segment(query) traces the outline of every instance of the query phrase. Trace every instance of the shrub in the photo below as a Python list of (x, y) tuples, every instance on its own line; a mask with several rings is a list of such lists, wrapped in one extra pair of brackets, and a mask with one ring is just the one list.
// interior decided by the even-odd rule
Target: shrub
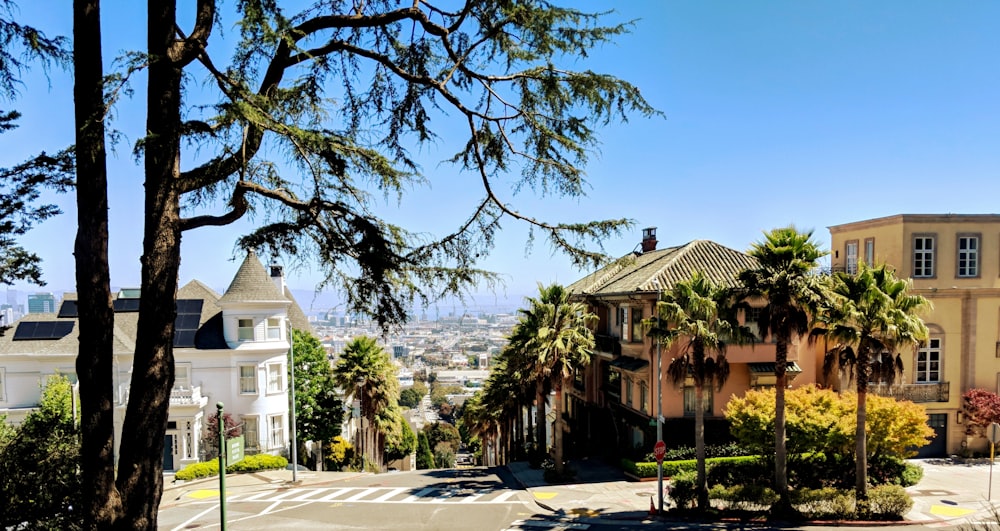
[(741, 511), (765, 511), (778, 500), (778, 496), (771, 488), (758, 485), (741, 485), (725, 486), (716, 484), (709, 489), (709, 499), (723, 502), (725, 509)]
[[(287, 458), (266, 454), (247, 455), (241, 462), (226, 467), (227, 473), (235, 473), (254, 472), (262, 470), (284, 469), (288, 464)], [(209, 461), (195, 463), (188, 465), (176, 472), (175, 479), (185, 481), (218, 475), (218, 459)]]
[(869, 490), (869, 509), (872, 516), (879, 519), (894, 520), (901, 520), (904, 514), (910, 510), (913, 505), (913, 501), (902, 486), (896, 485), (883, 485), (874, 487)]
[(289, 463), (287, 459), (281, 456), (266, 454), (257, 454), (248, 456), (239, 462), (233, 465), (227, 466), (227, 473), (253, 472), (263, 470), (285, 469)]
[(773, 468), (767, 462), (760, 458), (752, 456), (712, 459), (708, 468), (707, 481), (709, 485), (720, 485), (728, 487), (743, 486), (768, 487), (772, 486)]
[(324, 452), (324, 467), (326, 470), (339, 471), (349, 466), (355, 457), (355, 450), (353, 445), (340, 436), (336, 436), (327, 446)]
[(175, 474), (175, 479), (185, 481), (212, 476), (218, 475), (218, 460), (209, 461), (194, 463), (186, 466), (179, 470)]
[(686, 509), (692, 507), (697, 498), (696, 479), (696, 472), (692, 470), (685, 470), (673, 476), (671, 480), (669, 494), (678, 509)]
[(900, 477), (901, 481), (899, 486), (906, 487), (916, 485), (922, 479), (924, 471), (922, 466), (914, 463), (906, 462), (905, 467)]
[(802, 516), (812, 519), (844, 519), (852, 517), (855, 511), (853, 491), (828, 487), (816, 489), (801, 488), (790, 491), (790, 500), (792, 505)]

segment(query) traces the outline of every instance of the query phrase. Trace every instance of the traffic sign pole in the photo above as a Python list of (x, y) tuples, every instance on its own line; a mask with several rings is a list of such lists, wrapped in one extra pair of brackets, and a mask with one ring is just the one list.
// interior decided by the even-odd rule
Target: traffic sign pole
[(988, 500), (991, 500), (992, 476), (995, 450), (995, 446), (1000, 440), (1000, 423), (993, 422), (986, 428), (986, 433), (987, 437), (990, 442), (990, 447), (991, 451), (990, 456), (990, 471), (988, 483)]

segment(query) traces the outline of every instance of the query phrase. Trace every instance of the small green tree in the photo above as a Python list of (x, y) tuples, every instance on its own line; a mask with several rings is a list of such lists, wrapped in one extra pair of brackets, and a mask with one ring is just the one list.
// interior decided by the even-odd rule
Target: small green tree
[(393, 437), (387, 438), (386, 443), (385, 457), (387, 461), (391, 461), (403, 458), (413, 453), (417, 448), (417, 437), (407, 421), (402, 416), (397, 410), (396, 415), (398, 427), (393, 433)]
[(416, 465), (418, 469), (429, 469), (434, 468), (434, 457), (430, 449), (428, 438), (425, 432), (421, 431), (418, 435), (418, 451), (416, 461)]
[(419, 394), (414, 388), (407, 388), (400, 391), (399, 406), (406, 408), (414, 408), (418, 406), (421, 400), (423, 395)]
[(326, 442), (340, 434), (343, 417), (343, 403), (337, 391), (333, 375), (333, 369), (318, 338), (308, 333), (298, 330), (293, 330), (293, 342), (295, 369), (295, 397), (297, 436), (297, 441), (301, 444), (308, 440)]
[(428, 438), (429, 446), (436, 449), (438, 444), (442, 442), (446, 442), (451, 446), (453, 451), (457, 452), (461, 444), (461, 437), (458, 428), (451, 424), (444, 422), (436, 422), (425, 426), (423, 430), (426, 434)]
[(454, 468), (456, 455), (453, 446), (447, 442), (442, 441), (435, 446), (434, 455), (435, 468)]
[(5, 434), (0, 436), (0, 509), (0, 529), (36, 529), (69, 530), (82, 529), (78, 514), (74, 514), (73, 507), (79, 508), (82, 501), (81, 477), (78, 471), (79, 459), (79, 439), (73, 421), (72, 403), (73, 385), (63, 376), (50, 377), (44, 389), (38, 409), (28, 414), (23, 423), (12, 430), (0, 430)]

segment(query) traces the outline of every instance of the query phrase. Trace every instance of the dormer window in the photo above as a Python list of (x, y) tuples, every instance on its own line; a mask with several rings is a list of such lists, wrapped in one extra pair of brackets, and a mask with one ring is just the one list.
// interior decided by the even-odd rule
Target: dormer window
[(267, 332), (267, 336), (268, 340), (281, 340), (281, 318), (268, 318), (266, 322)]
[(254, 341), (254, 326), (253, 319), (238, 319), (238, 340), (243, 341)]

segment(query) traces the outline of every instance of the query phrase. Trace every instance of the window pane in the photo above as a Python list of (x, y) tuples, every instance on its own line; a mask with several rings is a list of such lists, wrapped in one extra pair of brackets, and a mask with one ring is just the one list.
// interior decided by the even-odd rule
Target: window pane
[(642, 333), (642, 324), (643, 312), (642, 308), (636, 307), (631, 308), (632, 318), (631, 317), (632, 325), (632, 330), (631, 341), (635, 342), (642, 341), (643, 338)]
[(259, 445), (258, 421), (257, 417), (244, 417), (244, 431), (246, 447), (256, 449)]
[(254, 328), (252, 319), (238, 319), (238, 339), (242, 341), (253, 340), (254, 338)]
[(280, 339), (281, 331), (281, 320), (276, 318), (268, 318), (267, 321), (267, 335), (268, 339), (273, 340)]
[(255, 366), (240, 366), (240, 392), (244, 394), (253, 394), (257, 393), (257, 372)]

